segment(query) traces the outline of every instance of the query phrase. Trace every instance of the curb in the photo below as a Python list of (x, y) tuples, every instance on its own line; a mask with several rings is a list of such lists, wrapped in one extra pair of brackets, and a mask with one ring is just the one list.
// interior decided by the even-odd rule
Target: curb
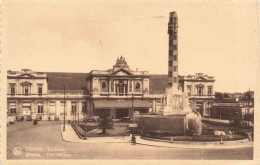
[(154, 141), (146, 139), (141, 139), (143, 138), (139, 137), (137, 144), (143, 145), (160, 147), (175, 148), (195, 149), (203, 148), (206, 149), (227, 149), (242, 148), (253, 147), (253, 143), (247, 140), (248, 141), (238, 142), (236, 146), (234, 142), (232, 145), (224, 143), (212, 143), (208, 142), (203, 144), (204, 143), (189, 142), (191, 143), (178, 143), (166, 141)]
[[(150, 146), (156, 147), (173, 148), (195, 149), (203, 148), (206, 149), (223, 149), (240, 148), (253, 147), (253, 143), (247, 139), (234, 141), (228, 143), (229, 145), (225, 142), (222, 144), (219, 142), (196, 142), (176, 141), (172, 142), (149, 138), (145, 138), (138, 136), (136, 136), (137, 140), (136, 144)], [(80, 140), (76, 134), (77, 139), (74, 140), (76, 141), (67, 140), (67, 139), (63, 137), (63, 133), (61, 127), (60, 128), (62, 139), (63, 141), (73, 143), (84, 143), (88, 144), (101, 143), (126, 143), (131, 144), (131, 143), (130, 139), (124, 138), (126, 139), (122, 139), (122, 137), (118, 137), (118, 139), (110, 137), (98, 137), (100, 138), (95, 137), (91, 137), (86, 140), (81, 139)]]
[[(77, 138), (74, 138), (73, 139), (73, 140), (68, 140), (69, 139), (64, 138), (63, 132), (61, 126), (60, 127), (61, 135), (62, 139), (64, 142), (77, 143), (84, 143), (88, 144), (101, 143), (130, 143), (130, 140), (127, 139), (127, 136), (124, 140), (121, 136), (117, 137), (116, 136), (112, 138), (113, 137), (87, 137), (87, 140), (79, 138), (77, 134), (75, 133), (75, 129), (74, 131), (72, 127), (72, 129), (75, 134)], [(74, 140), (76, 141), (73, 141), (74, 139), (76, 139)]]
[[(170, 143), (187, 144), (194, 144), (199, 145), (197, 144), (201, 145), (214, 144), (220, 144), (220, 141), (216, 141), (206, 142), (208, 141), (203, 142), (189, 141), (173, 141), (167, 140), (157, 139), (146, 137), (139, 137), (142, 139), (151, 141), (160, 142)], [(250, 141), (247, 138), (245, 139), (240, 140), (228, 141), (223, 141), (223, 144), (228, 144), (226, 143), (230, 144), (243, 143)]]

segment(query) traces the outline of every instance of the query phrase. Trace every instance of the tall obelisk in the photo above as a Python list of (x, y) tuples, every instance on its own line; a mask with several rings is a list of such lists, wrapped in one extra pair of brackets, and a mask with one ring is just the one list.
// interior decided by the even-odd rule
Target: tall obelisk
[(168, 87), (171, 87), (178, 88), (178, 81), (179, 83), (178, 74), (178, 20), (177, 13), (175, 12), (170, 12), (169, 17), (168, 29), (169, 39), (169, 45), (168, 68)]

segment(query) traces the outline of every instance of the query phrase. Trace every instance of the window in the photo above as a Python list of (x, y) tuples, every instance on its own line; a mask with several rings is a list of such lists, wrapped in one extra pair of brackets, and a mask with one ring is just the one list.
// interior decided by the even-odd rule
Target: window
[(177, 45), (173, 45), (173, 49), (176, 50), (177, 50)]
[(168, 87), (172, 87), (172, 83), (168, 83)]
[(24, 94), (27, 95), (29, 94), (29, 87), (26, 85), (24, 88)]
[(41, 95), (42, 95), (42, 85), (40, 84), (38, 84), (38, 94)]
[(111, 92), (114, 92), (114, 80), (111, 80)]
[(9, 108), (10, 112), (9, 110), (9, 113), (14, 114), (16, 113), (16, 103), (10, 103)]
[(169, 73), (168, 77), (172, 77), (172, 71), (169, 71), (168, 75)]
[(10, 86), (11, 90), (11, 95), (14, 95), (15, 93), (15, 84), (11, 84)]
[(169, 50), (169, 56), (172, 56), (173, 55), (173, 51), (171, 50)]
[(172, 56), (174, 57), (173, 60), (176, 61), (177, 61), (177, 55)]
[(187, 93), (190, 97), (191, 93), (191, 86), (187, 86)]
[(178, 67), (176, 66), (174, 66), (174, 71), (178, 71)]
[(212, 87), (208, 87), (208, 95), (212, 95)]
[(71, 108), (71, 113), (72, 115), (77, 113), (77, 103), (72, 103)]
[(129, 83), (129, 91), (132, 91), (132, 80), (130, 80)]
[(198, 87), (198, 94), (199, 96), (203, 95), (203, 87)]
[(175, 77), (173, 79), (175, 84), (176, 82), (177, 84), (177, 77)]
[(173, 40), (170, 39), (169, 41), (169, 45), (172, 46), (173, 44)]
[(42, 103), (38, 103), (38, 113), (43, 113), (43, 104)]
[(101, 86), (102, 90), (105, 90), (107, 86), (106, 82), (103, 81)]
[(171, 65), (173, 64), (171, 60), (169, 62), (169, 66), (173, 66)]
[(136, 84), (136, 90), (140, 90), (141, 85), (140, 84), (138, 81)]

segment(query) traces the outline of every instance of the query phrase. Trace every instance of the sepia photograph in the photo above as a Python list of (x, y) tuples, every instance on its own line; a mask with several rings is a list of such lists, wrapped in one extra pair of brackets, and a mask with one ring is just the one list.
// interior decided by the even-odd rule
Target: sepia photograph
[(1, 159), (8, 164), (9, 162), (23, 164), (33, 161), (37, 164), (46, 161), (66, 162), (96, 160), (166, 160), (172, 164), (177, 160), (195, 160), (188, 163), (204, 160), (214, 163), (214, 160), (229, 160), (238, 161), (245, 160), (252, 164), (256, 159), (255, 110), (259, 66), (258, 45), (258, 0), (230, 1), (205, 0), (197, 1), (90, 1), (32, 0), (14, 1), (2, 0), (1, 5), (1, 96), (1, 142)]

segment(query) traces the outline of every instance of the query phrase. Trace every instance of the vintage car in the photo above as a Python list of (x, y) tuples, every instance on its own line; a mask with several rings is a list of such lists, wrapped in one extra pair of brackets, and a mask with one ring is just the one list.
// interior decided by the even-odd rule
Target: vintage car
[(32, 117), (33, 116), (30, 115), (26, 116), (26, 121), (32, 121)]
[(24, 117), (22, 116), (17, 116), (16, 119), (16, 121), (23, 121), (24, 119)]
[(42, 116), (38, 116), (40, 115), (36, 116), (36, 120), (39, 121), (43, 120), (42, 119)]

